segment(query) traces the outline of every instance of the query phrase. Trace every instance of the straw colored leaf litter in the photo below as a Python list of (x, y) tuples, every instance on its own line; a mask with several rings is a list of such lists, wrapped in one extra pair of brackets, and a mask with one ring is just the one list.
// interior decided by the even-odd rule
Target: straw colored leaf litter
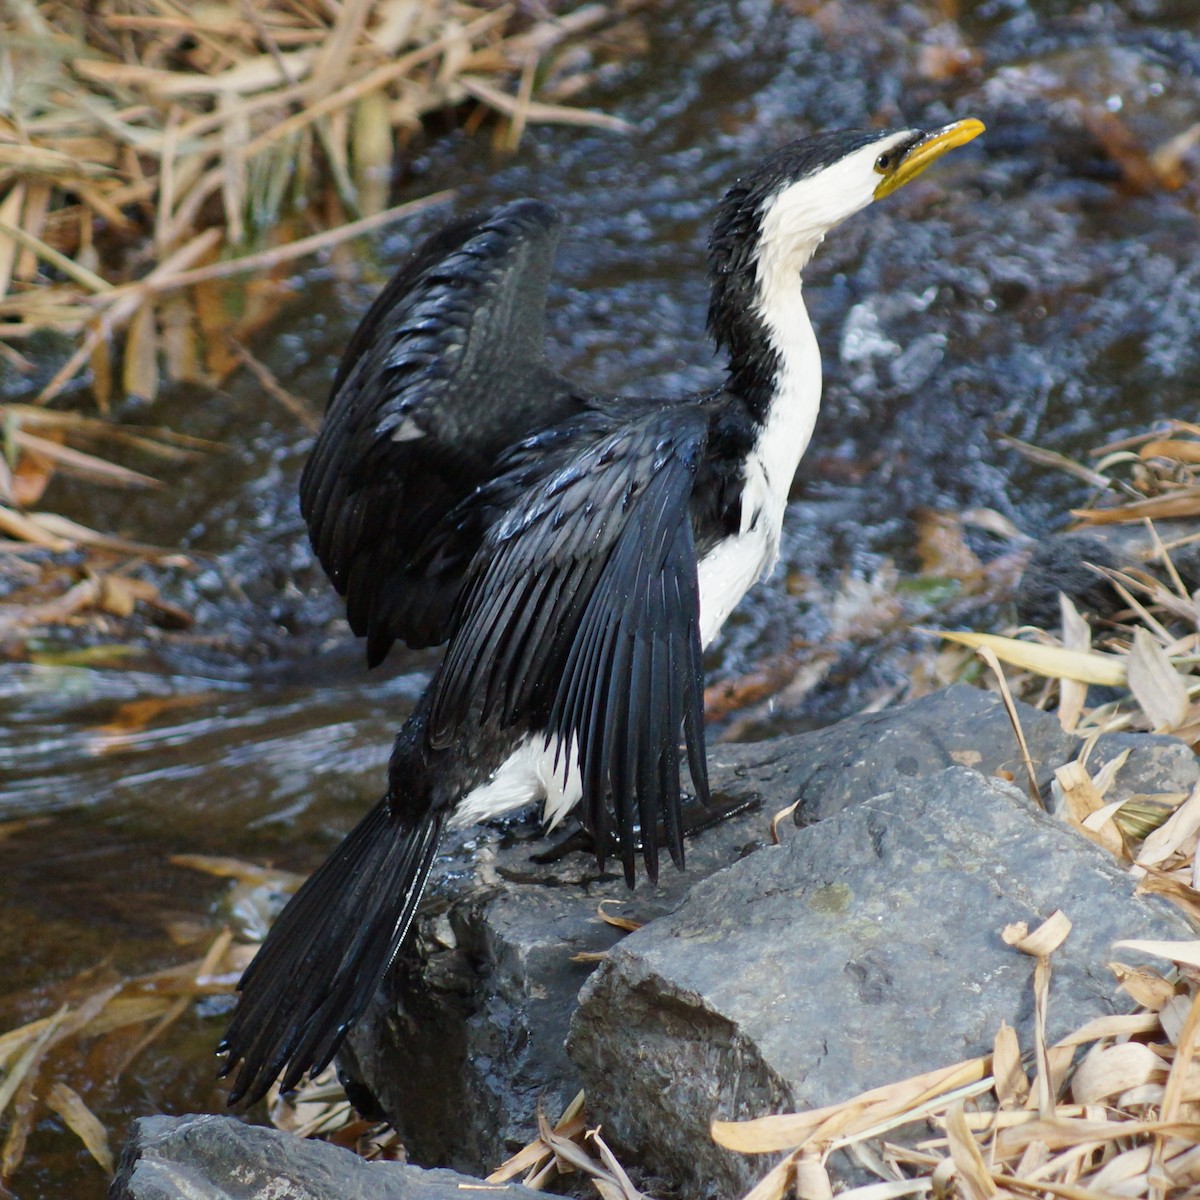
[[(85, 1097), (103, 1096), (117, 1084), (125, 1070), (184, 1013), (197, 997), (228, 993), (253, 952), (253, 947), (234, 944), (231, 932), (225, 929), (212, 941), (202, 959), (140, 977), (114, 980), (105, 968), (60, 986), (65, 998), (55, 1013), (0, 1034), (0, 1117), (8, 1126), (0, 1157), (0, 1175), (8, 1180), (21, 1164), (28, 1135), (47, 1110), (59, 1116), (104, 1172), (112, 1175), (113, 1159), (107, 1132)], [(96, 1062), (108, 1062), (103, 1080), (96, 1077)]]
[[(289, 393), (244, 346), (287, 301), (289, 265), (446, 201), (445, 192), (388, 208), (389, 195), (433, 113), (452, 113), (471, 132), (486, 124), (501, 148), (514, 148), (531, 122), (567, 122), (623, 131), (623, 122), (570, 103), (595, 76), (642, 47), (629, 3), (595, 2), (558, 15), (553, 7), (489, 0), (354, 0), (338, 5), (280, 0), (211, 0), (203, 6), (101, 0), (84, 8), (64, 0), (23, 0), (0, 7), (0, 370), (31, 374), (48, 350), (26, 351), (30, 337), (58, 334), (65, 356), (35, 397), (39, 407), (66, 396), (106, 409), (120, 393), (150, 402), (175, 380), (215, 386), (242, 366), (305, 428), (317, 424), (309, 403)], [(35, 545), (62, 554), (80, 549), (138, 555), (99, 530), (48, 530), (48, 515), (29, 512), (55, 473), (117, 487), (161, 487), (157, 475), (114, 462), (75, 441), (102, 437), (94, 423), (17, 405), (0, 405), (4, 457), (0, 466), (1, 553)], [(14, 596), (1, 623), (20, 648), (22, 630), (108, 611), (85, 586), (45, 603), (44, 591)], [(171, 439), (158, 433), (137, 448), (150, 455), (165, 450)]]
[(488, 1184), (502, 1184), (518, 1179), (528, 1188), (541, 1191), (558, 1176), (580, 1173), (589, 1180), (603, 1200), (651, 1200), (638, 1190), (596, 1128), (588, 1129), (585, 1117), (585, 1094), (581, 1091), (574, 1098), (553, 1127), (539, 1110), (538, 1117), (539, 1135), (486, 1178)]
[[(1119, 985), (1139, 1006), (1133, 1014), (1095, 1020), (1054, 1046), (1044, 1041), (1054, 951), (1070, 927), (1061, 913), (1032, 934), (1018, 926), (1003, 931), (1005, 941), (1033, 958), (1034, 1046), (1020, 1047), (1010, 1026), (1001, 1026), (991, 1055), (878, 1089), (818, 1111), (712, 1124), (716, 1142), (744, 1153), (787, 1152), (744, 1200), (790, 1195), (822, 1200), (832, 1190), (824, 1165), (833, 1150), (872, 1141), (860, 1163), (874, 1163), (881, 1182), (841, 1193), (858, 1200), (925, 1194), (971, 1198), (1044, 1196), (1091, 1200), (1120, 1196), (1159, 1200), (1200, 1194), (1200, 1067), (1194, 1062), (1200, 1023), (1200, 943), (1120, 942), (1115, 946), (1168, 959), (1169, 971), (1110, 963)], [(1170, 552), (1200, 539), (1193, 517), (1200, 516), (1200, 425), (1176, 420), (1096, 451), (1094, 468), (1010, 439), (1007, 443), (1042, 465), (1065, 471), (1098, 491), (1087, 508), (1074, 513), (1085, 526), (1142, 524), (1148, 535), (1141, 564), (1101, 571), (1126, 609), (1113, 620), (1092, 624), (1063, 596), (1061, 635), (1026, 628), (1007, 635), (947, 630), (939, 635), (978, 654), (992, 667), (992, 685), (1058, 712), (1063, 727), (1085, 737), (1076, 760), (1057, 769), (1049, 797), (1053, 812), (1104, 847), (1149, 890), (1171, 898), (1200, 925), (1200, 790), (1107, 799), (1129, 754), (1118, 755), (1096, 771), (1087, 762), (1101, 733), (1132, 728), (1172, 734), (1200, 750), (1200, 607), (1180, 577)], [(1089, 704), (1089, 686), (1120, 691), (1119, 698)], [(888, 1141), (890, 1130), (912, 1129), (905, 1143)], [(1152, 520), (1183, 518), (1163, 531)], [(933, 1123), (937, 1135), (921, 1140), (924, 1124)], [(1009, 705), (1018, 741), (1021, 723)]]
[[(1013, 926), (1004, 939), (1034, 959), (1035, 1019), (1033, 1056), (1037, 1071), (1031, 1086), (1013, 1030), (1002, 1024), (992, 1054), (892, 1084), (813, 1112), (766, 1117), (744, 1122), (713, 1121), (712, 1134), (719, 1145), (747, 1154), (790, 1151), (743, 1200), (779, 1200), (787, 1194), (817, 1200), (833, 1195), (825, 1164), (833, 1151), (870, 1142), (873, 1153), (859, 1155), (859, 1164), (870, 1164), (881, 1181), (838, 1193), (852, 1200), (877, 1200), (928, 1193), (976, 1199), (1041, 1196), (1078, 1200), (1108, 1200), (1113, 1196), (1164, 1199), (1196, 1195), (1200, 1185), (1200, 1070), (1194, 1066), (1195, 1041), (1200, 1025), (1200, 987), (1190, 967), (1200, 962), (1193, 944), (1164, 942), (1124, 943), (1126, 947), (1161, 956), (1177, 965), (1166, 973), (1111, 964), (1118, 976), (1141, 981), (1129, 990), (1144, 1000), (1136, 1013), (1099, 1019), (1056, 1044), (1046, 1045), (1044, 1017), (1053, 952), (1069, 932), (1069, 920), (1059, 912), (1032, 933)], [(903, 1141), (890, 1139), (901, 1128), (909, 1132)], [(1088, 1048), (1072, 1069), (1078, 1048)]]
[[(195, 12), (184, 5), (149, 7), (134, 0), (103, 0), (86, 11), (61, 0), (27, 0), (0, 11), (0, 75), (6, 82), (0, 125), (0, 339), (20, 362), (16, 343), (43, 329), (83, 338), (76, 351), (40, 394), (43, 402), (56, 395), (119, 334), (124, 338), (123, 386), (129, 393), (151, 399), (159, 388), (168, 338), (164, 294), (199, 282), (197, 267), (211, 277), (265, 270), (260, 257), (240, 251), (253, 234), (276, 227), (291, 242), (280, 214), (323, 199), (327, 210), (344, 214), (322, 244), (327, 245), (397, 218), (410, 209), (384, 211), (391, 175), (428, 114), (454, 108), (494, 117), (502, 145), (513, 146), (530, 122), (564, 122), (622, 129), (621, 121), (564, 104), (600, 69), (593, 56), (575, 54), (582, 39), (618, 25), (620, 6), (593, 2), (558, 17), (545, 6), (449, 0), (359, 0), (339, 5), (296, 4), (285, 0), (214, 0)], [(133, 283), (145, 238), (151, 238), (155, 269)], [(110, 373), (98, 369), (99, 393), (108, 391)]]
[[(1095, 566), (1124, 608), (1113, 618), (1091, 622), (1063, 595), (1060, 633), (1025, 628), (1006, 635), (955, 630), (937, 632), (944, 640), (996, 658), (1015, 672), (1006, 681), (1015, 694), (1043, 708), (1057, 708), (1063, 728), (1087, 736), (1128, 729), (1172, 734), (1200, 751), (1200, 602), (1188, 589), (1171, 554), (1200, 541), (1200, 508), (1192, 502), (1200, 493), (1200, 424), (1176, 420), (1094, 451), (1095, 468), (1006, 438), (1005, 442), (1036, 462), (1065, 471), (1098, 490), (1090, 507), (1074, 513), (1087, 525), (1141, 525), (1144, 535), (1123, 552), (1131, 561), (1120, 569)], [(1140, 839), (1169, 816), (1179, 798), (1129, 802), (1109, 815), (1123, 833)], [(1122, 690), (1124, 697), (1088, 706), (1088, 685)], [(1074, 810), (1080, 809), (1082, 780), (1059, 780)], [(1086, 812), (1076, 812), (1086, 833), (1102, 833)], [(1155, 525), (1159, 518), (1175, 518), (1170, 525)]]

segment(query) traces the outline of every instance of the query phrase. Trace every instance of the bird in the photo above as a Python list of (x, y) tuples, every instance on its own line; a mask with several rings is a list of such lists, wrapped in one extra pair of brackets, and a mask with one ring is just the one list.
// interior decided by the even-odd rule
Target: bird
[(420, 245), (381, 292), (352, 336), (336, 371), (324, 420), (303, 470), (299, 499), (315, 553), (345, 603), (349, 625), (376, 666), (395, 642), (445, 649), (425, 691), (394, 739), (384, 795), (290, 900), (242, 976), (236, 1008), (220, 1047), (231, 1106), (261, 1099), (277, 1079), (285, 1092), (327, 1067), (403, 946), (445, 829), (486, 820), (540, 800), (550, 829), (576, 809), (603, 868), (609, 845), (633, 887), (639, 858), (654, 883), (662, 850), (684, 867), (683, 761), (698, 802), (707, 802), (702, 655), (740, 599), (776, 563), (789, 487), (818, 417), (822, 359), (803, 299), (802, 272), (828, 231), (984, 131), (969, 117), (938, 128), (825, 131), (790, 142), (738, 177), (719, 203), (709, 241), (708, 334), (728, 362), (720, 387), (680, 398), (596, 395), (559, 375), (545, 357), (545, 300), (562, 219), (548, 203), (526, 198), (453, 222)]

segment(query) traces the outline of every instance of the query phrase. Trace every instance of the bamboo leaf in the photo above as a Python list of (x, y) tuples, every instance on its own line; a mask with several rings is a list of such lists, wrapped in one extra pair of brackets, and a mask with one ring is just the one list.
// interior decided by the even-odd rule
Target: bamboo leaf
[(114, 1172), (114, 1164), (106, 1130), (101, 1122), (74, 1089), (60, 1081), (54, 1083), (47, 1094), (46, 1101), (49, 1107), (59, 1114), (71, 1130), (76, 1133), (94, 1159), (110, 1177)]
[(1149, 939), (1116, 940), (1113, 944), (1113, 949), (1125, 948), (1167, 959), (1182, 965), (1200, 968), (1200, 940), (1186, 941), (1173, 941)]
[(154, 478), (60, 443), (31, 434), (23, 430), (16, 430), (13, 435), (14, 443), (33, 451), (72, 473), (99, 482), (128, 487), (162, 487), (161, 481)]
[(1064, 678), (1105, 686), (1123, 686), (1126, 682), (1126, 665), (1121, 657), (1095, 652), (1084, 653), (998, 635), (956, 631), (928, 630), (944, 639), (976, 649), (990, 647), (998, 658), (1010, 664), (1049, 678)]
[(1115, 507), (1102, 509), (1071, 510), (1071, 515), (1090, 525), (1139, 522), (1148, 519), (1184, 518), (1200, 515), (1200, 487), (1188, 487), (1181, 490)]
[(1189, 701), (1186, 684), (1161, 646), (1141, 625), (1135, 627), (1133, 644), (1127, 658), (1127, 670), (1129, 687), (1156, 732), (1169, 731), (1182, 724), (1187, 716)]
[(147, 301), (139, 306), (131, 319), (126, 340), (123, 381), (126, 394), (145, 401), (151, 401), (157, 397), (159, 384), (157, 319), (153, 302)]

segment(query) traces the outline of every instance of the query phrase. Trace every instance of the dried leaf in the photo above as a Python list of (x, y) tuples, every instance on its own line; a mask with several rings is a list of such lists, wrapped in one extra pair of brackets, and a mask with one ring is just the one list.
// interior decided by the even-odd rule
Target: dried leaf
[(1126, 1038), (1159, 1031), (1159, 1020), (1151, 1013), (1127, 1013), (1093, 1018), (1075, 1031), (1061, 1038), (1054, 1044), (1055, 1048), (1067, 1049), (1105, 1038)]
[(1136, 858), (1138, 867), (1148, 867), (1162, 863), (1200, 831), (1200, 783), (1189, 797), (1162, 825), (1147, 837)]
[(25, 1027), (20, 1033), (27, 1033), (31, 1028), (37, 1027), (36, 1035), (25, 1039), (23, 1050), (0, 1084), (0, 1116), (4, 1113), (16, 1092), (30, 1071), (34, 1069), (54, 1035), (66, 1020), (70, 1011), (69, 1006), (63, 1005), (52, 1017)]
[(1175, 985), (1148, 967), (1133, 968), (1116, 962), (1108, 964), (1116, 975), (1121, 986), (1138, 1005), (1155, 1013), (1162, 1009), (1175, 995)]
[(1002, 1022), (995, 1039), (992, 1060), (992, 1068), (998, 1102), (1002, 1109), (1023, 1106), (1029, 1097), (1030, 1085), (1022, 1066), (1019, 1044), (1015, 1030), (1005, 1022)]
[[(189, 710), (211, 701), (215, 694), (211, 692), (201, 692), (166, 696), (146, 697), (120, 703), (112, 718), (103, 724), (92, 728), (91, 733), (103, 739), (118, 739), (124, 744), (165, 715), (184, 710)], [(132, 589), (133, 598), (140, 598), (137, 589)]]
[(1033, 803), (1039, 807), (1044, 807), (1037, 780), (1037, 774), (1033, 763), (1017, 709), (1002, 668), (991, 646), (980, 646), (978, 653), (988, 665), (997, 679), (1003, 702), (1019, 748), (1027, 778), (1028, 792)]
[(801, 1152), (798, 1150), (781, 1160), (742, 1200), (782, 1200), (792, 1192), (792, 1186), (795, 1180), (796, 1168)]
[(606, 912), (605, 905), (610, 904), (621, 903), (621, 901), (608, 899), (600, 902), (597, 909), (597, 914), (602, 922), (627, 932), (633, 932), (641, 928), (645, 923), (644, 921), (612, 915)]
[(43, 546), (55, 552), (63, 552), (72, 548), (72, 542), (50, 532), (35, 518), (21, 514), (0, 504), (0, 532), (27, 542)]
[(1200, 989), (1193, 995), (1185, 1023), (1176, 1042), (1176, 1052), (1166, 1082), (1161, 1108), (1161, 1116), (1164, 1121), (1175, 1121), (1181, 1118), (1188, 1074), (1196, 1053), (1197, 1034), (1200, 1029)]
[[(1059, 596), (1063, 647), (1071, 652), (1087, 654), (1091, 652), (1091, 629), (1067, 594), (1060, 591)], [(1058, 710), (1060, 725), (1066, 732), (1073, 732), (1083, 711), (1087, 695), (1087, 686), (1084, 682), (1062, 677), (1059, 686), (1060, 696)]]
[(1030, 461), (1042, 466), (1047, 466), (1062, 470), (1081, 480), (1092, 487), (1107, 488), (1110, 481), (1107, 476), (1059, 453), (1033, 445), (1007, 435), (998, 435), (997, 440), (1002, 444), (1008, 446), (1017, 451)]
[(1166, 1066), (1161, 1058), (1147, 1046), (1137, 1042), (1127, 1042), (1116, 1045), (1094, 1047), (1084, 1058), (1075, 1071), (1071, 1086), (1072, 1095), (1077, 1104), (1089, 1104), (1117, 1096), (1131, 1088), (1149, 1082), (1159, 1082), (1166, 1077)]
[(130, 322), (126, 339), (123, 383), (126, 394), (148, 402), (157, 398), (159, 384), (157, 320), (154, 305), (149, 300), (138, 307)]
[(1144, 459), (1159, 457), (1170, 459), (1179, 462), (1200, 464), (1200, 441), (1173, 439), (1155, 440), (1144, 444), (1139, 451), (1139, 456)]
[(916, 548), (923, 573), (973, 583), (982, 578), (983, 567), (978, 557), (969, 547), (963, 534), (963, 523), (959, 514), (921, 507), (916, 514), (917, 543)]
[(1120, 1120), (1067, 1120), (1057, 1117), (1050, 1119), (1039, 1119), (1028, 1124), (1000, 1131), (996, 1139), (996, 1153), (1002, 1158), (1012, 1157), (1034, 1141), (1043, 1141), (1051, 1151), (1066, 1149), (1084, 1142), (1102, 1143), (1124, 1141), (1140, 1136), (1155, 1135), (1185, 1138), (1193, 1142), (1200, 1138), (1200, 1123)]
[(987, 646), (1003, 661), (1046, 677), (1059, 679), (1064, 678), (1105, 686), (1123, 686), (1126, 681), (1125, 661), (1121, 657), (1093, 652), (1085, 654), (997, 635), (954, 631), (926, 630), (944, 639), (977, 649)]
[(987, 1058), (975, 1058), (863, 1093), (849, 1101), (801, 1113), (768, 1116), (746, 1121), (712, 1120), (710, 1130), (713, 1139), (721, 1146), (744, 1153), (766, 1153), (792, 1148), (805, 1141), (829, 1119), (851, 1113), (851, 1119), (848, 1125), (836, 1131), (841, 1134), (851, 1127), (865, 1128), (891, 1115), (906, 1111), (928, 1098), (982, 1079), (986, 1075)]
[(1046, 957), (1061, 945), (1070, 931), (1071, 923), (1060, 910), (1056, 911), (1031, 934), (1025, 922), (1018, 922), (1008, 925), (1002, 932), (1003, 940), (1023, 953), (1038, 957)]
[(1127, 658), (1128, 684), (1155, 732), (1167, 732), (1182, 724), (1186, 717), (1189, 705), (1187, 687), (1164, 650), (1143, 627), (1139, 626), (1134, 629), (1134, 641)]
[(1200, 940), (1192, 941), (1175, 941), (1148, 939), (1132, 939), (1113, 942), (1113, 948), (1127, 948), (1146, 954), (1164, 958), (1182, 965), (1200, 968)]
[(1098, 824), (1090, 819), (1105, 810), (1104, 799), (1081, 761), (1074, 761), (1055, 769), (1055, 784), (1068, 820), (1073, 825), (1116, 857), (1124, 857), (1124, 843), (1110, 819)]
[(976, 1141), (966, 1126), (961, 1102), (952, 1107), (945, 1117), (945, 1124), (950, 1152), (955, 1165), (958, 1183), (966, 1200), (984, 1200), (996, 1194), (997, 1189)]
[(46, 1096), (47, 1105), (60, 1116), (71, 1130), (75, 1132), (93, 1158), (110, 1177), (114, 1172), (114, 1163), (105, 1127), (75, 1091), (63, 1082), (59, 1081), (53, 1084)]
[(1157, 520), (1200, 516), (1200, 487), (1188, 487), (1177, 491), (1116, 507), (1103, 509), (1071, 510), (1071, 515), (1090, 525), (1138, 522), (1148, 519)]
[(40, 437), (18, 428), (12, 435), (13, 443), (38, 455), (72, 474), (97, 482), (119, 486), (162, 487), (159, 480), (65, 445), (53, 439)]

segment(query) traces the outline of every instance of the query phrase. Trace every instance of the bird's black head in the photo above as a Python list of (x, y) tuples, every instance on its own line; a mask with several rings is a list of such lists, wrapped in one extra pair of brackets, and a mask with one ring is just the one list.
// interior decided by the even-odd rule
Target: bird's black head
[(730, 187), (721, 204), (709, 244), (713, 292), (708, 325), (719, 343), (730, 342), (730, 314), (762, 302), (774, 276), (795, 278), (828, 231), (857, 211), (908, 182), (948, 150), (969, 141), (984, 130), (978, 120), (963, 120), (932, 132), (911, 129), (825, 131), (788, 144), (767, 157)]

